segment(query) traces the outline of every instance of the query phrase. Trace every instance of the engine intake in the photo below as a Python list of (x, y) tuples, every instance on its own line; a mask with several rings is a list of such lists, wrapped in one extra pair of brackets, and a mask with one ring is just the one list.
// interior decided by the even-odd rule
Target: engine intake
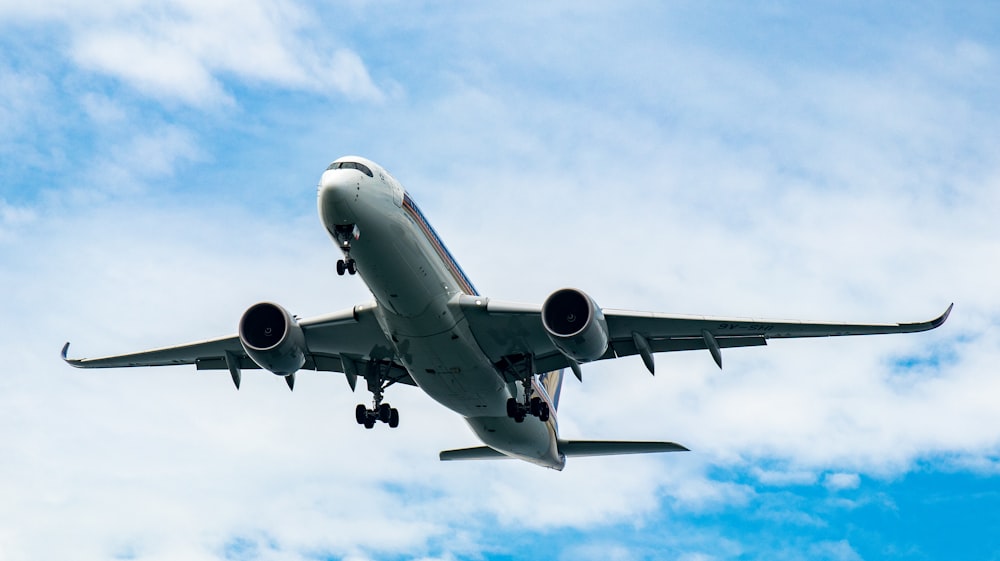
[(239, 326), (239, 338), (247, 354), (258, 366), (280, 376), (287, 376), (293, 374), (305, 364), (306, 345), (304, 333), (293, 316), (280, 306), (266, 301), (250, 307), (241, 318)]
[(566, 288), (552, 293), (544, 302), (542, 308), (542, 323), (547, 334), (558, 350), (578, 363), (593, 361), (602, 357), (608, 349), (609, 338), (607, 325), (601, 310), (590, 296), (578, 289)]

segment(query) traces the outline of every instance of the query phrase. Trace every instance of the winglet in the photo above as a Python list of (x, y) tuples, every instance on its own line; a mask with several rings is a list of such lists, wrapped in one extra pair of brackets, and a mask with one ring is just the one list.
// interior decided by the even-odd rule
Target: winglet
[(76, 368), (80, 368), (80, 361), (77, 359), (68, 359), (68, 350), (70, 346), (70, 342), (66, 342), (63, 347), (61, 353), (61, 358), (68, 364)]
[(936, 329), (945, 323), (953, 310), (954, 303), (951, 303), (945, 311), (945, 312), (935, 319), (926, 322), (908, 323), (899, 325), (908, 332), (916, 332)]
[(945, 323), (950, 315), (954, 306), (954, 303), (951, 303), (946, 310), (941, 316), (930, 322), (932, 329), (939, 327)]

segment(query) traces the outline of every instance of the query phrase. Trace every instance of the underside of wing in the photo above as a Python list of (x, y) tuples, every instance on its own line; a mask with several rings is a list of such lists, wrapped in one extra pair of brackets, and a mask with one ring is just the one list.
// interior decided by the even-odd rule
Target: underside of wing
[[(394, 354), (374, 315), (374, 303), (298, 322), (304, 336), (304, 363), (301, 368), (309, 370), (341, 372), (347, 375), (353, 389), (358, 377), (367, 377), (374, 368), (380, 368), (383, 377), (394, 382), (415, 385), (407, 371), (393, 360)], [(198, 370), (229, 370), (238, 388), (240, 372), (245, 369), (257, 369), (262, 368), (248, 354), (238, 334), (224, 337), (131, 353), (93, 358), (68, 358), (69, 342), (63, 347), (62, 356), (67, 363), (78, 368), (112, 368), (150, 366), (195, 365)], [(293, 385), (294, 378), (289, 377), (289, 386)]]
[[(649, 371), (653, 371), (652, 353), (708, 349), (721, 368), (721, 349), (729, 348), (766, 345), (768, 339), (822, 337), (920, 332), (936, 328), (945, 323), (952, 309), (950, 305), (940, 317), (925, 322), (872, 324), (792, 321), (702, 316), (690, 316), (605, 309), (599, 311), (606, 330), (604, 352), (587, 360), (600, 360), (640, 354)], [(531, 357), (535, 372), (571, 367), (579, 375), (579, 362), (558, 347), (542, 321), (543, 306), (496, 301), (481, 297), (470, 297), (461, 303), (474, 333), (484, 351), (500, 366), (517, 357)]]

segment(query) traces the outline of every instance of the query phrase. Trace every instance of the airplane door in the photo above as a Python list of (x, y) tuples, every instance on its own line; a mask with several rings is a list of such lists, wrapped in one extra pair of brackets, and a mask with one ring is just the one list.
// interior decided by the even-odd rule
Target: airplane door
[(394, 204), (398, 207), (402, 207), (404, 196), (404, 192), (401, 185), (391, 177), (387, 177), (380, 173), (380, 179), (390, 187)]

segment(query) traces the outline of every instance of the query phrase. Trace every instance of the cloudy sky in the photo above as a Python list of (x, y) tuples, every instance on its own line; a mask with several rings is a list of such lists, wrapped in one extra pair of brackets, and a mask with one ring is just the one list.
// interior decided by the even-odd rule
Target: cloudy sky
[[(1000, 264), (1000, 11), (990, 2), (827, 3), (567, 2), (509, 4), (234, 1), (0, 1), (0, 346), (0, 561), (73, 560), (660, 559), (902, 559), (1000, 559)], [(605, 307), (687, 313), (843, 321), (917, 321), (934, 317), (955, 301), (955, 312), (943, 329), (916, 335), (776, 342), (765, 348), (731, 350), (720, 372), (707, 353), (660, 354), (655, 378), (635, 358), (587, 366), (583, 385), (570, 378), (564, 390), (559, 424), (566, 438), (672, 439), (693, 449), (685, 454), (571, 460), (561, 474), (519, 462), (439, 463), (438, 450), (477, 444), (464, 422), (412, 388), (395, 388), (388, 397), (403, 413), (400, 429), (366, 431), (353, 422), (353, 407), (368, 395), (351, 393), (341, 375), (304, 373), (293, 393), (267, 372), (248, 372), (238, 393), (225, 373), (179, 368), (77, 372), (58, 360), (63, 341), (73, 341), (73, 356), (97, 356), (233, 333), (244, 309), (269, 299), (306, 318), (370, 299), (360, 280), (335, 275), (337, 254), (315, 216), (315, 186), (326, 164), (344, 154), (362, 154), (384, 165), (407, 187), (482, 294), (535, 303), (563, 285), (583, 288)]]

